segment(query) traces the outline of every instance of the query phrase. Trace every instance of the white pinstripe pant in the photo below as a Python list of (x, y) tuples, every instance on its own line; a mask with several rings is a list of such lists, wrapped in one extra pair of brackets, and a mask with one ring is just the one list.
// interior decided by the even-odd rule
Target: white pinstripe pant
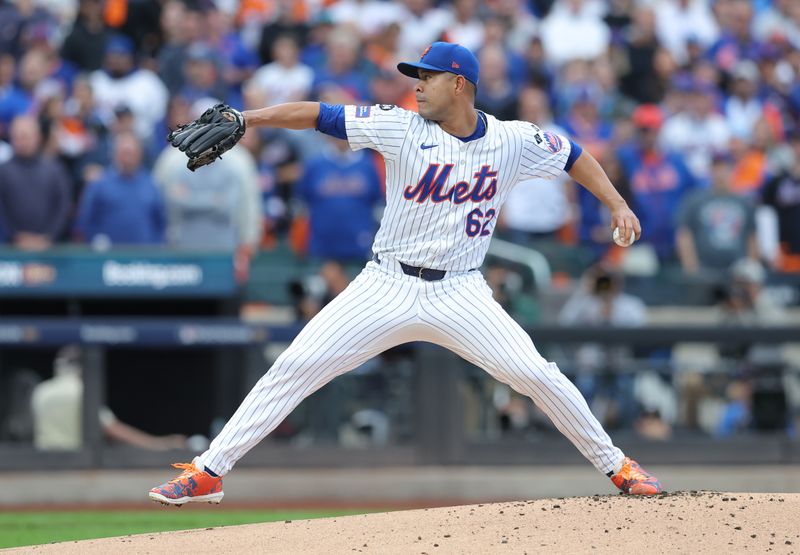
[(300, 402), (334, 378), (351, 370), (391, 347), (411, 341), (426, 341), (441, 345), (487, 371), (490, 375), (532, 399), (548, 416), (560, 430), (599, 471), (606, 473), (619, 467), (623, 454), (612, 442), (577, 389), (552, 362), (548, 362), (538, 353), (530, 337), (494, 300), (490, 288), (478, 271), (448, 273), (443, 280), (431, 282), (403, 274), (395, 260), (383, 258), (380, 265), (372, 261), (347, 288), (310, 321), (254, 387), (200, 459), (210, 469), (220, 475), (227, 474), (234, 464), (284, 420)]

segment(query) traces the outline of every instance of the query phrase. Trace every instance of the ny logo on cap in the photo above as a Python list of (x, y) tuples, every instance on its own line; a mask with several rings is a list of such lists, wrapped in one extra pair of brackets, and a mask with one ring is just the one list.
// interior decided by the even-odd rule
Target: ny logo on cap
[(421, 60), (425, 57), (430, 50), (432, 46), (432, 44), (425, 48), (425, 49), (422, 53), (420, 59)]

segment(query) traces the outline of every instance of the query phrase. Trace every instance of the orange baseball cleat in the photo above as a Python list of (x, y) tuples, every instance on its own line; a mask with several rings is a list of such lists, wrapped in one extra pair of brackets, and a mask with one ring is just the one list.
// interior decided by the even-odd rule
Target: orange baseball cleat
[(178, 463), (171, 465), (183, 471), (178, 477), (150, 490), (149, 495), (151, 500), (165, 504), (180, 506), (188, 502), (197, 502), (220, 503), (224, 494), (222, 490), (222, 478), (209, 475), (199, 459), (195, 458), (191, 463)]
[(652, 495), (662, 492), (662, 488), (658, 479), (644, 469), (634, 460), (626, 456), (623, 461), (623, 466), (619, 472), (610, 477), (615, 486), (625, 494), (638, 495)]

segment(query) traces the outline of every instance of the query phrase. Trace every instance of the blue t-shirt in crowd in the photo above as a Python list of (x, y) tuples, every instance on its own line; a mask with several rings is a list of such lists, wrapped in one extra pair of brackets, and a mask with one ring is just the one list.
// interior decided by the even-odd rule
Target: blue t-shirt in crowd
[(299, 181), (295, 189), (297, 197), (305, 202), (309, 210), (310, 228), (309, 254), (320, 258), (342, 260), (362, 260), (368, 257), (377, 226), (374, 215), (374, 208), (383, 201), (383, 193), (379, 175), (371, 158), (367, 153), (334, 152), (330, 149), (305, 164), (303, 177)]
[(671, 258), (674, 254), (675, 245), (676, 217), (680, 205), (686, 194), (694, 189), (696, 185), (695, 180), (680, 156), (673, 153), (658, 153), (646, 155), (638, 148), (634, 146), (621, 149), (619, 153), (620, 162), (629, 181), (634, 201), (633, 208), (640, 220), (642, 227), (642, 240), (652, 245), (662, 260)]
[(97, 181), (88, 185), (84, 191), (80, 203), (76, 224), (77, 231), (89, 242), (99, 235), (105, 235), (114, 244), (154, 244), (163, 243), (166, 224), (165, 208), (162, 196), (151, 176), (147, 171), (141, 170), (130, 176), (122, 175), (115, 169), (110, 169)]

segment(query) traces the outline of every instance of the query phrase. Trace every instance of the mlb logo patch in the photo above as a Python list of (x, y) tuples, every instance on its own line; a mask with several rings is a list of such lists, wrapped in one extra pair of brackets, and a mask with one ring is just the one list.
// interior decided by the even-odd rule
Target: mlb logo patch
[(355, 117), (358, 118), (366, 118), (370, 116), (371, 110), (371, 106), (367, 105), (368, 106), (357, 106), (356, 109)]
[(556, 134), (549, 132), (543, 132), (542, 135), (544, 139), (545, 145), (548, 150), (553, 153), (557, 153), (561, 150), (563, 145), (561, 140)]

